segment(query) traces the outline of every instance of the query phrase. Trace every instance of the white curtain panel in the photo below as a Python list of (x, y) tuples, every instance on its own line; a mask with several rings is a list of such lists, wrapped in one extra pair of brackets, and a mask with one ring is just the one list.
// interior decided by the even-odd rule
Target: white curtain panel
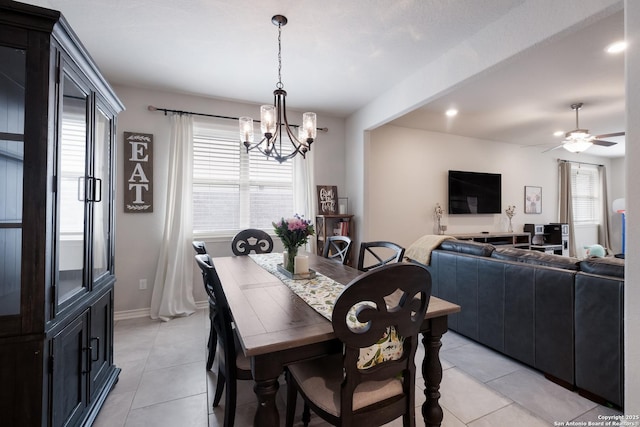
[[(307, 219), (311, 219), (315, 226), (316, 199), (314, 173), (314, 166), (312, 157), (313, 153), (309, 153), (306, 159), (299, 155), (294, 157), (294, 176), (293, 181), (294, 207), (295, 213), (302, 215)], [(309, 238), (306, 250), (312, 253), (316, 253), (316, 235)]]
[(194, 259), (192, 255), (192, 165), (193, 123), (192, 116), (175, 114), (171, 118), (171, 132), (165, 225), (156, 272), (150, 310), (151, 318), (168, 321), (175, 317), (183, 317), (194, 313), (196, 309), (193, 293), (193, 267)]

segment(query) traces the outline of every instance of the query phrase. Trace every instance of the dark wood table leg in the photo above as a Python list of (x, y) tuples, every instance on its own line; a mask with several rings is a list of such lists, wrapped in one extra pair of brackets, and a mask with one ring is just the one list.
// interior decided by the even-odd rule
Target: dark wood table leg
[(254, 389), (258, 399), (258, 407), (254, 419), (254, 426), (259, 427), (263, 427), (280, 426), (279, 415), (275, 400), (279, 385), (277, 378), (275, 379), (255, 382)]
[(422, 414), (425, 422), (425, 426), (429, 426), (439, 427), (443, 419), (443, 412), (439, 403), (439, 399), (441, 395), (439, 391), (442, 378), (442, 368), (439, 356), (439, 352), (442, 345), (441, 338), (447, 329), (447, 322), (445, 317), (443, 326), (441, 319), (432, 319), (430, 331), (423, 334), (423, 343), (425, 350), (425, 357), (423, 362), (422, 371), (425, 384), (425, 394), (426, 400), (422, 407)]
[(276, 397), (279, 387), (279, 383), (278, 378), (283, 371), (283, 365), (278, 361), (276, 357), (271, 358), (265, 357), (254, 357), (252, 360), (252, 373), (255, 379), (254, 390), (258, 401), (258, 405), (254, 419), (253, 425), (257, 427), (271, 427), (280, 425), (279, 414), (276, 405)]

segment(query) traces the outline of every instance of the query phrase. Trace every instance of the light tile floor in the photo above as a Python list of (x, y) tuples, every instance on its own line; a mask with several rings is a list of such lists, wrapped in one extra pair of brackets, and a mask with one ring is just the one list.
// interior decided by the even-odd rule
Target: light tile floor
[[(122, 320), (115, 323), (115, 362), (122, 370), (119, 381), (111, 392), (94, 425), (98, 427), (207, 427), (222, 426), (224, 398), (219, 407), (213, 409), (211, 404), (215, 383), (215, 368), (209, 372), (205, 371), (206, 350), (209, 322), (206, 310), (200, 310), (192, 316), (176, 319), (166, 323), (145, 318)], [(552, 426), (571, 421), (598, 421), (598, 415), (621, 414), (616, 410), (598, 405), (545, 379), (542, 374), (453, 332), (448, 332), (443, 338), (443, 346), (440, 353), (443, 369), (440, 403), (444, 411), (443, 427), (489, 427), (516, 426), (535, 427)], [(251, 426), (256, 404), (251, 381), (239, 381), (238, 386), (238, 397), (235, 426)], [(416, 412), (417, 426), (424, 426), (419, 407), (424, 401), (424, 384), (420, 378), (417, 382)], [(282, 420), (284, 416), (286, 386), (282, 380), (278, 396), (278, 405)], [(312, 427), (328, 425), (313, 415)], [(403, 422), (399, 419), (387, 425), (392, 427), (401, 426)], [(419, 350), (416, 363), (421, 364), (424, 353)], [(301, 399), (298, 399), (298, 419), (301, 414)]]

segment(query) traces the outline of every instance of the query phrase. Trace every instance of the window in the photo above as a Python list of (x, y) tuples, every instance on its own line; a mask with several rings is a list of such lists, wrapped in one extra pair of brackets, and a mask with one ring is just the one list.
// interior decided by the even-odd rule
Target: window
[(247, 228), (272, 229), (272, 221), (293, 212), (293, 161), (288, 161), (281, 164), (254, 150), (247, 154), (245, 149), (239, 141), (237, 127), (196, 120), (194, 124), (193, 171), (193, 231), (197, 234), (234, 234), (239, 230)]
[(600, 222), (600, 214), (601, 198), (599, 190), (599, 173), (597, 167), (589, 165), (584, 165), (573, 165), (571, 172), (572, 178), (571, 182), (572, 188), (572, 198), (574, 222), (577, 224), (596, 224)]

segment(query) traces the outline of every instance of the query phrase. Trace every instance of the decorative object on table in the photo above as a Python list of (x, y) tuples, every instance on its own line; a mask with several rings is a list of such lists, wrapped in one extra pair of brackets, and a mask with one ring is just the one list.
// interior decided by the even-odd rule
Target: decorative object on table
[[(240, 138), (247, 151), (256, 149), (268, 157), (273, 158), (281, 163), (299, 154), (304, 158), (307, 152), (311, 150), (311, 145), (314, 141), (317, 133), (316, 122), (316, 114), (312, 112), (303, 113), (301, 126), (292, 126), (298, 128), (297, 138), (290, 127), (286, 112), (286, 98), (287, 92), (284, 90), (281, 75), (282, 62), (281, 57), (281, 28), (288, 23), (287, 17), (280, 15), (274, 15), (271, 22), (278, 27), (278, 80), (274, 93), (274, 105), (261, 105), (261, 131), (264, 136), (259, 142), (254, 143), (254, 132), (253, 119), (249, 117), (239, 117), (239, 124)], [(283, 147), (283, 131), (286, 135), (284, 139), (290, 141), (291, 147)]]
[(324, 215), (333, 215), (338, 214), (338, 197), (337, 186), (331, 186), (317, 185), (317, 197), (319, 214)]
[(304, 273), (299, 273), (291, 272), (285, 268), (285, 264), (277, 264), (276, 267), (277, 271), (281, 273), (290, 279), (295, 280), (308, 280), (316, 278), (317, 273), (314, 269), (309, 269)]
[(124, 132), (124, 175), (126, 179), (124, 183), (124, 213), (153, 213), (153, 134), (140, 133), (136, 132)]
[(444, 230), (446, 230), (446, 225), (444, 228), (441, 224), (441, 220), (443, 216), (444, 212), (440, 204), (436, 203), (434, 210), (434, 214), (436, 221), (436, 234), (443, 234)]
[(524, 210), (526, 214), (541, 214), (542, 210), (541, 208), (542, 204), (542, 187), (532, 186), (525, 186), (525, 208)]
[(291, 218), (286, 219), (282, 217), (280, 221), (273, 223), (275, 234), (280, 238), (287, 253), (287, 261), (285, 267), (287, 271), (294, 273), (295, 269), (295, 260), (298, 252), (298, 248), (304, 245), (308, 242), (308, 238), (315, 233), (314, 227), (310, 220), (306, 220), (301, 216), (296, 214)]
[(505, 211), (506, 214), (509, 220), (508, 228), (508, 232), (513, 232), (512, 219), (515, 214), (516, 206), (514, 205), (509, 205)]

